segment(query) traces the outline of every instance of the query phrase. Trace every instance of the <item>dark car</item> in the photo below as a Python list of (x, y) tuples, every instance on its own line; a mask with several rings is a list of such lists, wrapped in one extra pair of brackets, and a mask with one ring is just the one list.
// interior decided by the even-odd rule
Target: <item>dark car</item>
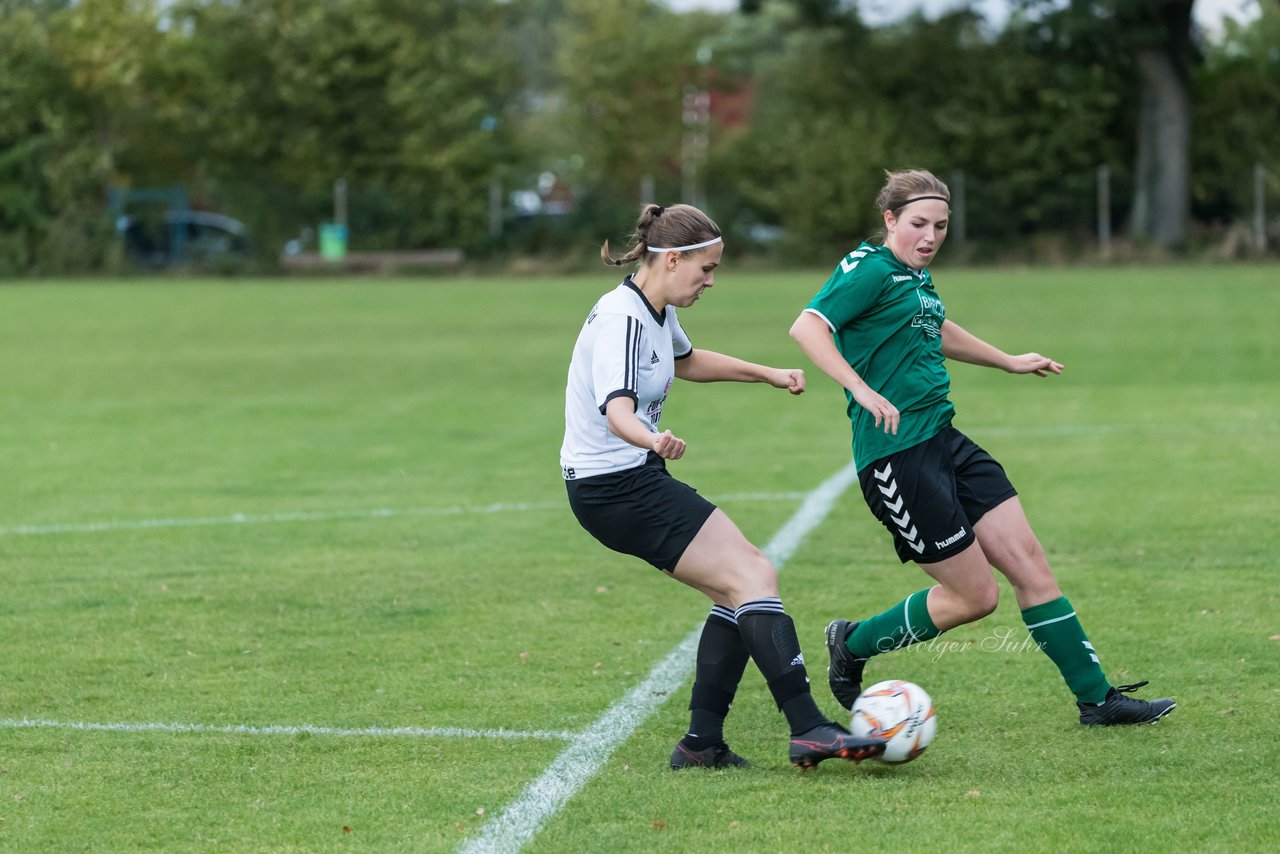
[(138, 265), (156, 268), (178, 265), (203, 265), (247, 260), (249, 253), (249, 244), (246, 227), (239, 221), (221, 214), (203, 211), (185, 210), (168, 212), (162, 216), (150, 217), (125, 215), (118, 218), (116, 225), (117, 233), (122, 241), (126, 260)]

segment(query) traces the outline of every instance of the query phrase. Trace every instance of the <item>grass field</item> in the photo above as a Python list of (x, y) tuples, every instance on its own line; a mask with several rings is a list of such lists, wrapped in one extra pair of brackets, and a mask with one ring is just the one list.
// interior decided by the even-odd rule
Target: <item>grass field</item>
[[(660, 697), (634, 694), (705, 618), (706, 601), (639, 562), (604, 550), (579, 529), (565, 505), (557, 460), (568, 354), (580, 323), (611, 274), (565, 279), (51, 282), (0, 288), (0, 851), (430, 851), (479, 850), (576, 851), (1269, 850), (1280, 840), (1280, 598), (1277, 594), (1280, 408), (1280, 267), (955, 271), (936, 272), (950, 318), (1011, 351), (1039, 350), (1067, 364), (1061, 378), (1014, 377), (964, 365), (952, 367), (958, 425), (1003, 461), (1112, 681), (1152, 680), (1142, 696), (1176, 695), (1180, 708), (1158, 727), (1083, 732), (1068, 693), (1047, 658), (1015, 647), (1026, 635), (1010, 594), (988, 619), (870, 664), (868, 678), (907, 678), (928, 688), (939, 710), (939, 736), (924, 758), (903, 768), (830, 762), (804, 776), (787, 763), (785, 725), (752, 667), (726, 726), (731, 745), (755, 764), (745, 771), (670, 773), (665, 760), (687, 721), (688, 670)], [(755, 543), (766, 545), (849, 458), (840, 392), (811, 369), (811, 392), (797, 399), (759, 386), (677, 384), (663, 418), (690, 446), (675, 472), (721, 504)], [(788, 553), (781, 579), (823, 708), (839, 711), (826, 690), (821, 630), (830, 618), (868, 616), (926, 584), (919, 570), (899, 564), (854, 487)], [(683, 321), (696, 346), (808, 369), (785, 330), (826, 273), (735, 274), (731, 266)], [(541, 803), (525, 838), (500, 841), (528, 815), (509, 806)], [(619, 738), (599, 738), (617, 713), (630, 718)], [(540, 797), (549, 774), (562, 804)]]

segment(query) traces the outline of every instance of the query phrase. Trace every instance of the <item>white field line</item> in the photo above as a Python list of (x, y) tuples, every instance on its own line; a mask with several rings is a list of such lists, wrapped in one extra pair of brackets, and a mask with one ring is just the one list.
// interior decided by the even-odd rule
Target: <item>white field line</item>
[(165, 518), (13, 526), (0, 528), (0, 536), (32, 535), (165, 528), (234, 525), (291, 522), (327, 521), (345, 519), (372, 519), (417, 516), (445, 516), (539, 510), (562, 506), (563, 503), (542, 502), (538, 503), (498, 503), (480, 506), (421, 507), (413, 508), (380, 508), (361, 510), (345, 510), (310, 512), (286, 512), (261, 515), (235, 514), (211, 517)]
[[(511, 854), (530, 842), (546, 821), (556, 814), (603, 766), (618, 746), (691, 677), (695, 652), (702, 629), (701, 622), (651, 671), (646, 679), (610, 708), (586, 730), (578, 734), (539, 778), (530, 784), (517, 799), (485, 825), (480, 835), (460, 847), (462, 854), (488, 853)], [(780, 571), (809, 533), (823, 520), (842, 493), (856, 480), (856, 469), (851, 462), (808, 495), (802, 505), (762, 550)]]
[[(265, 515), (233, 514), (226, 516), (121, 520), (0, 527), (0, 537), (12, 536), (104, 532), (113, 531), (274, 523), (465, 515), (552, 510), (568, 507), (564, 501), (551, 502), (523, 502), (468, 506), (386, 508), (304, 512), (285, 512)], [(762, 493), (756, 492), (719, 496), (716, 500), (728, 502), (794, 500), (804, 497), (805, 493), (791, 492)]]
[(19, 719), (0, 719), (0, 729), (50, 729), (134, 733), (149, 732), (248, 735), (306, 735), (348, 737), (470, 738), (503, 739), (571, 740), (576, 737), (575, 733), (564, 731), (519, 731), (503, 729), (470, 729), (450, 727), (389, 727), (347, 728), (306, 725), (216, 725), (185, 723), (146, 722), (138, 723), (96, 723), (23, 718)]

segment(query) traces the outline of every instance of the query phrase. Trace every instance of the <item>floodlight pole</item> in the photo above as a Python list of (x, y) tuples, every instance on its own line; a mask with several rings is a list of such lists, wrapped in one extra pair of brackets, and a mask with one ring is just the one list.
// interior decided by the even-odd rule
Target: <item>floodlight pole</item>
[(1266, 170), (1261, 162), (1256, 162), (1254, 168), (1254, 206), (1253, 219), (1255, 239), (1255, 247), (1259, 254), (1264, 253), (1266, 249), (1265, 195), (1266, 183)]

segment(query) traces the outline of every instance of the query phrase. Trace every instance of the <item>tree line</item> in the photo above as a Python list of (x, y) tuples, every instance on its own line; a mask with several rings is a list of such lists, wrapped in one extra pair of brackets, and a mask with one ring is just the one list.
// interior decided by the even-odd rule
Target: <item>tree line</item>
[[(1259, 18), (1206, 40), (1191, 23), (1192, 0), (1017, 0), (999, 32), (966, 7), (931, 20), (918, 15), (886, 27), (867, 27), (851, 0), (743, 0), (735, 13), (678, 13), (644, 0), (0, 0), (0, 276), (118, 270), (119, 246), (107, 201), (110, 190), (182, 186), (192, 206), (229, 214), (248, 224), (263, 264), (270, 264), (285, 242), (332, 215), (334, 181), (345, 181), (353, 249), (463, 248), (472, 259), (573, 252), (625, 232), (642, 200), (700, 202), (742, 246), (792, 259), (829, 256), (876, 229), (872, 202), (886, 168), (918, 166), (964, 181), (966, 231), (974, 246), (1034, 247), (1050, 239), (1069, 246), (1091, 240), (1097, 217), (1097, 167), (1110, 169), (1112, 219), (1129, 239), (1175, 250), (1210, 241), (1251, 215), (1254, 165), (1262, 164), (1274, 204), (1280, 159), (1280, 10), (1265, 2)], [(540, 208), (552, 191), (565, 203)]]

